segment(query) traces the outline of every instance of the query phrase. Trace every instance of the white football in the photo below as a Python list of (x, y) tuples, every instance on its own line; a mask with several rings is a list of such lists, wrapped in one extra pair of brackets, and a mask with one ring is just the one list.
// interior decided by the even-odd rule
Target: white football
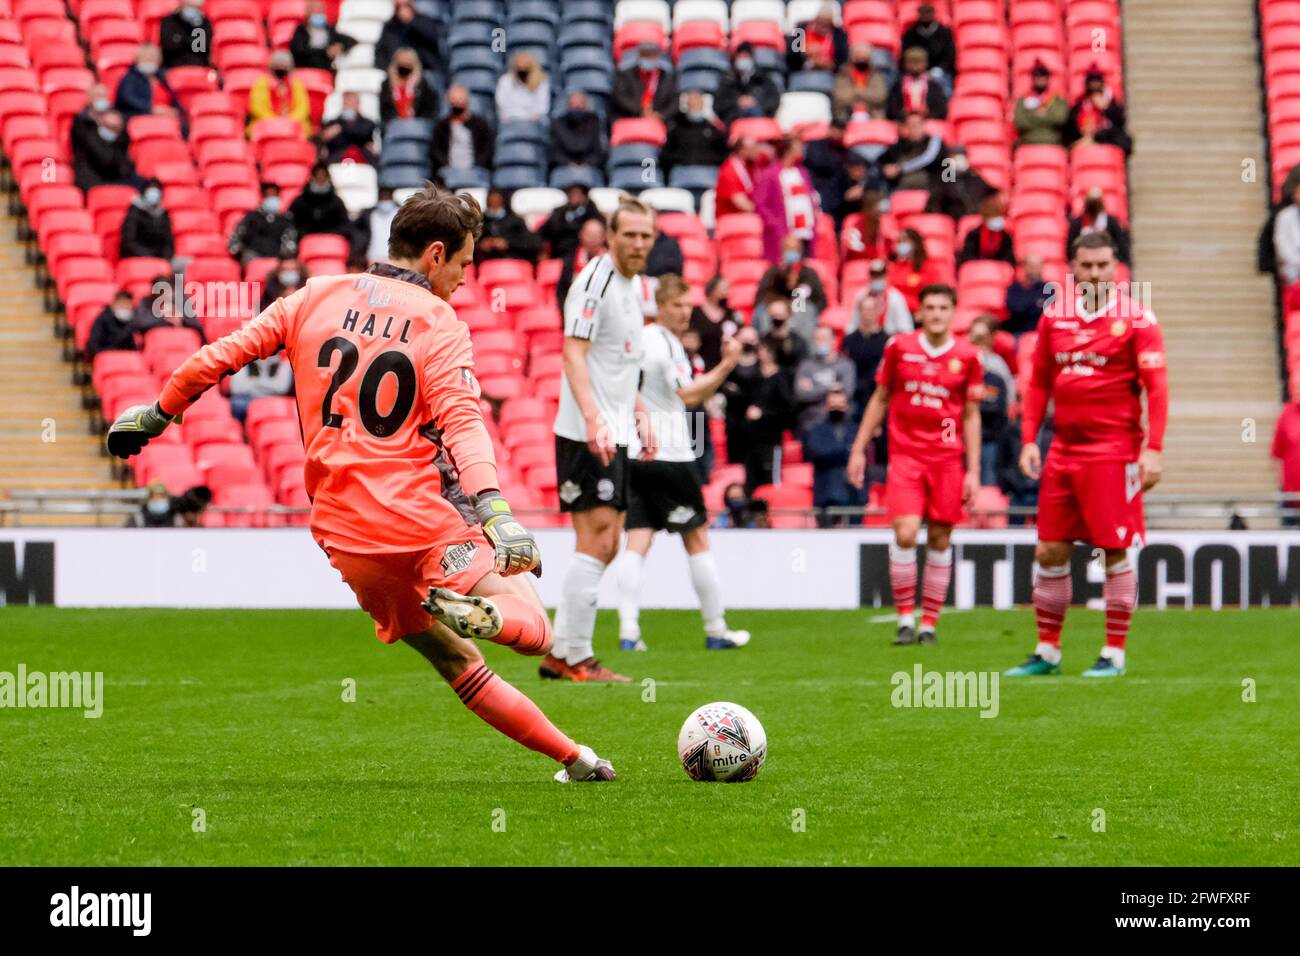
[(679, 733), (678, 750), (683, 766), (689, 776), (696, 781), (744, 782), (754, 778), (763, 764), (767, 750), (766, 732), (758, 719), (746, 708), (731, 702), (714, 702), (700, 707), (689, 715)]

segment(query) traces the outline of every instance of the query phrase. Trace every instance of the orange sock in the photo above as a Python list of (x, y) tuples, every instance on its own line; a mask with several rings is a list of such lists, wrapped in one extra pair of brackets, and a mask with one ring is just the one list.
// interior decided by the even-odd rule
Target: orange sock
[(546, 652), (548, 622), (546, 616), (525, 598), (511, 594), (495, 594), (490, 597), (503, 617), (503, 630), (494, 642), (511, 648), (522, 655), (537, 656)]
[(481, 662), (450, 683), (463, 703), (475, 714), (502, 733), (526, 747), (567, 765), (578, 756), (578, 746), (552, 724), (534, 702), (488, 668), (485, 662)]

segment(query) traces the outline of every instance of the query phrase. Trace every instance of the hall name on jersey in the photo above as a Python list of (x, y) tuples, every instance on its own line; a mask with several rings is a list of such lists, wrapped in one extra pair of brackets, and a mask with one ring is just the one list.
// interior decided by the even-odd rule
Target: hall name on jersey
[[(358, 330), (358, 323), (361, 318), (361, 313), (352, 309), (348, 309), (340, 327), (346, 331), (350, 331), (369, 336), (376, 336), (377, 323), (378, 317), (376, 313), (370, 313), (362, 326)], [(385, 339), (393, 339), (392, 330), (396, 317), (391, 315), (386, 319), (382, 332), (378, 333), (378, 337)], [(412, 320), (408, 318), (404, 320), (401, 332), (395, 339), (404, 344), (410, 344), (407, 334)]]
[(1094, 375), (1097, 368), (1104, 367), (1107, 363), (1107, 356), (1091, 351), (1054, 352), (1054, 359), (1058, 365), (1063, 366), (1062, 373), (1070, 373), (1080, 375)]

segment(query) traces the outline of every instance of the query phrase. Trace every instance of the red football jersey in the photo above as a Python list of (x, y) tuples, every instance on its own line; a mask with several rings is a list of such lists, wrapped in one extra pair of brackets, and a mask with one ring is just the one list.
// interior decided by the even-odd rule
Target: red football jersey
[(1118, 291), (1101, 311), (1091, 315), (1076, 301), (1064, 301), (1046, 311), (1040, 321), (1021, 435), (1025, 443), (1035, 441), (1048, 396), (1055, 399), (1053, 452), (1094, 460), (1135, 461), (1143, 446), (1141, 391), (1147, 389), (1150, 435), (1146, 444), (1154, 450), (1161, 450), (1167, 416), (1167, 373), (1163, 337), (1154, 315)]
[(929, 345), (922, 330), (893, 336), (886, 346), (877, 374), (877, 384), (887, 388), (890, 394), (888, 446), (889, 454), (930, 460), (961, 457), (963, 450), (962, 417), (966, 403), (979, 401), (983, 382), (983, 366), (978, 351), (966, 342), (953, 339), (936, 351)]

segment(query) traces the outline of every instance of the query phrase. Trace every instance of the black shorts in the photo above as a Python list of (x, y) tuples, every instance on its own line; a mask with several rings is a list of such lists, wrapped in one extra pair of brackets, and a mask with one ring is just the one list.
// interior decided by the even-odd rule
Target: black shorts
[(629, 473), (627, 446), (617, 446), (614, 458), (608, 466), (602, 465), (586, 444), (557, 435), (555, 439), (558, 496), (562, 512), (581, 512), (597, 507), (611, 507), (620, 512), (627, 511)]
[(698, 473), (691, 462), (637, 461), (630, 462), (630, 481), (626, 525), (628, 529), (647, 528), (683, 534), (706, 523), (707, 514)]

